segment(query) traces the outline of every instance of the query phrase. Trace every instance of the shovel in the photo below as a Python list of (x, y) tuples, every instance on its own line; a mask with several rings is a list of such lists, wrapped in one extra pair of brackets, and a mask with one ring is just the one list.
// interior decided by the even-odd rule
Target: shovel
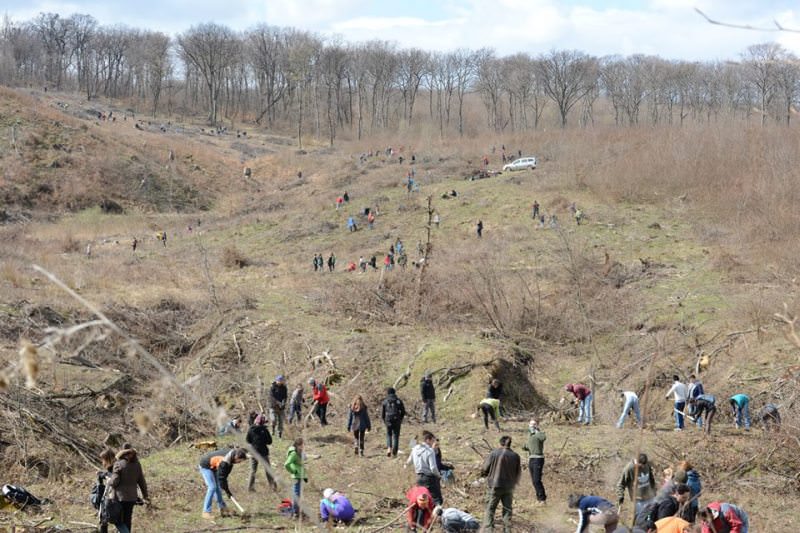
[(234, 504), (237, 508), (239, 510), (240, 514), (245, 514), (245, 512), (243, 508), (232, 495), (229, 498)]

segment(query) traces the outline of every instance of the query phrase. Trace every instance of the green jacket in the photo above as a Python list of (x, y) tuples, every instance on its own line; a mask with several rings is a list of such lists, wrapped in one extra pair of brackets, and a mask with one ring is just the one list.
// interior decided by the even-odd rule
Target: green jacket
[(500, 399), (486, 398), (479, 403), (481, 404), (490, 406), (493, 410), (497, 418), (501, 417), (500, 416), (500, 409), (499, 411), (500, 403)]
[(294, 446), (290, 446), (287, 451), (287, 457), (284, 464), (285, 468), (291, 475), (294, 480), (298, 480), (306, 478), (305, 474), (302, 457), (296, 450)]
[(523, 445), (523, 449), (529, 452), (529, 458), (544, 458), (544, 453), (543, 455), (544, 442), (546, 439), (546, 435), (543, 431), (537, 430), (531, 430), (528, 439), (527, 443)]
[[(638, 466), (638, 481), (634, 474), (636, 468), (633, 461), (627, 464), (617, 485), (617, 496), (619, 501), (622, 501), (626, 490), (633, 501), (648, 500), (656, 496), (657, 489), (652, 467), (650, 464)], [(634, 485), (636, 485), (637, 492), (634, 495)]]

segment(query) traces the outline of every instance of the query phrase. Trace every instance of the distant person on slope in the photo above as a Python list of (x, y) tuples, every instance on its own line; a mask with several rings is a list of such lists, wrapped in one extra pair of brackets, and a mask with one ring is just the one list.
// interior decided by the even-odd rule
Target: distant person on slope
[(622, 391), (620, 395), (623, 402), (623, 407), (622, 412), (616, 426), (618, 428), (623, 428), (625, 420), (631, 413), (635, 416), (635, 420), (640, 429), (642, 425), (638, 395), (632, 391)]
[[(258, 456), (269, 466), (269, 447), (272, 443), (272, 438), (266, 425), (266, 417), (262, 414), (258, 414), (251, 422), (246, 437), (246, 441), (254, 450), (255, 454), (249, 458), (250, 464), (250, 470), (248, 484), (248, 490), (252, 492), (255, 490), (255, 478), (259, 463)], [(273, 490), (277, 490), (277, 484), (268, 467), (264, 467), (265, 474), (268, 482)]]
[(228, 483), (228, 477), (234, 465), (243, 462), (247, 456), (244, 449), (223, 449), (207, 453), (201, 458), (199, 466), (203, 478), (207, 488), (202, 515), (204, 519), (214, 519), (211, 513), (213, 500), (216, 499), (221, 515), (226, 517), (228, 513), (222, 497), (222, 490), (230, 497), (232, 496)]
[(429, 372), (426, 372), (420, 381), (420, 392), (423, 405), (422, 418), (423, 423), (427, 423), (429, 416), (434, 424), (436, 423), (436, 417), (435, 402), (436, 398), (435, 387), (431, 376)]
[(733, 396), (728, 400), (731, 407), (733, 416), (735, 421), (735, 425), (737, 429), (743, 428), (748, 431), (750, 430), (751, 422), (749, 410), (749, 405), (750, 399), (748, 395), (740, 393)]
[(399, 437), (402, 423), (406, 413), (403, 402), (397, 397), (395, 389), (391, 387), (387, 389), (387, 397), (383, 400), (381, 410), (381, 418), (386, 428), (386, 442), (387, 448), (386, 455), (390, 457), (396, 457), (399, 449)]
[(564, 391), (572, 393), (579, 408), (577, 423), (587, 425), (591, 424), (593, 418), (592, 407), (593, 395), (591, 390), (586, 386), (579, 383), (567, 384)]
[(367, 407), (361, 395), (360, 394), (355, 396), (351, 404), (348, 419), (347, 430), (353, 432), (354, 440), (354, 454), (363, 456), (364, 452), (365, 436), (368, 431), (371, 431), (371, 422), (368, 413)]
[(689, 402), (693, 407), (694, 416), (700, 421), (704, 431), (706, 434), (710, 434), (712, 422), (717, 410), (715, 405), (716, 399), (713, 395), (704, 393), (696, 398), (690, 398)]

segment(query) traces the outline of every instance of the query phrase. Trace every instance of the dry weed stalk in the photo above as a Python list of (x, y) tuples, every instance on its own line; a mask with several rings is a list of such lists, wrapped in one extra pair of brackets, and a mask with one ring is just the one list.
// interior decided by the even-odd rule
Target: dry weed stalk
[(796, 328), (798, 317), (789, 312), (788, 304), (784, 303), (784, 313), (774, 313), (775, 319), (787, 325), (787, 329), (784, 329), (784, 334), (789, 341), (797, 347), (800, 348), (800, 336), (798, 333)]

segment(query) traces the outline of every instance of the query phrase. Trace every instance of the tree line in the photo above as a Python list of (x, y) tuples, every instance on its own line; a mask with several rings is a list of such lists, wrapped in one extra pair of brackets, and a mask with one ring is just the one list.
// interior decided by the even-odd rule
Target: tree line
[[(523, 52), (501, 57), (490, 49), (433, 52), (378, 40), (353, 43), (297, 29), (260, 24), (242, 33), (212, 22), (196, 25), (173, 38), (161, 32), (100, 24), (91, 15), (42, 13), (30, 21), (14, 22), (6, 16), (0, 29), (0, 83), (11, 86), (40, 85), (51, 89), (83, 92), (88, 100), (101, 96), (125, 101), (150, 113), (206, 114), (210, 125), (230, 121), (250, 121), (269, 127), (293, 128), (300, 138), (307, 133), (328, 137), (332, 145), (342, 130), (359, 139), (371, 133), (410, 128), (425, 120), (443, 135), (465, 133), (467, 102), (481, 102), (486, 123), (472, 126), (496, 132), (534, 130), (549, 124), (589, 126), (598, 121), (630, 126), (645, 124), (683, 125), (686, 121), (713, 122), (723, 117), (790, 124), (800, 87), (800, 61), (776, 42), (749, 46), (736, 61), (690, 62), (643, 55), (595, 57), (575, 50), (554, 50), (534, 56)], [(600, 101), (608, 112), (595, 111)]]

